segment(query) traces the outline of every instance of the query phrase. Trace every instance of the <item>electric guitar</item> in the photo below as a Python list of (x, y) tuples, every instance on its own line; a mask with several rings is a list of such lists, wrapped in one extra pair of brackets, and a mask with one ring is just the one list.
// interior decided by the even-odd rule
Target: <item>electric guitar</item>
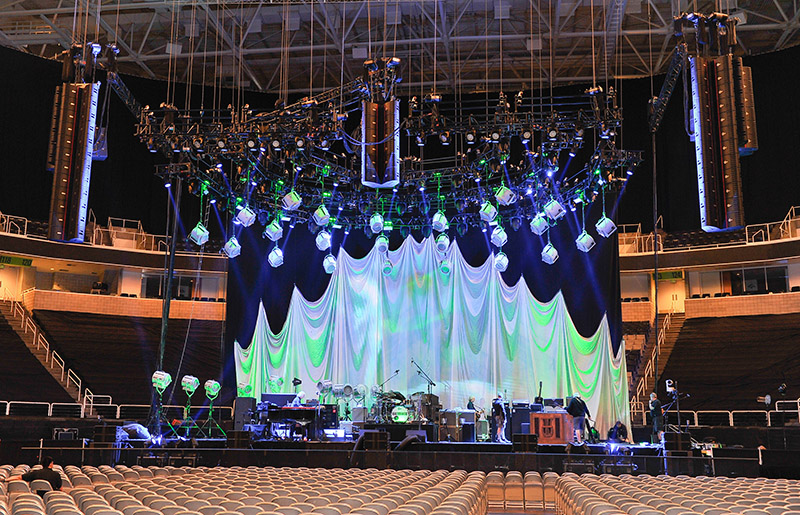
[(539, 391), (537, 396), (535, 397), (534, 402), (536, 404), (543, 404), (543, 399), (541, 395), (542, 391), (542, 381), (540, 381), (539, 386)]

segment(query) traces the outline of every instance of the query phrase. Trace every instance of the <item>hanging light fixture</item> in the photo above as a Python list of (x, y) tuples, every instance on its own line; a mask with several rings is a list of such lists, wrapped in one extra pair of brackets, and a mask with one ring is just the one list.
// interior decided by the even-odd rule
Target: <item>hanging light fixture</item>
[(375, 246), (378, 252), (384, 253), (388, 251), (389, 244), (389, 240), (383, 233), (376, 238), (375, 242)]
[(446, 252), (450, 244), (450, 240), (449, 236), (445, 233), (440, 233), (437, 237), (435, 241), (437, 250), (442, 253)]
[(321, 230), (316, 236), (315, 241), (317, 248), (321, 251), (325, 251), (331, 248), (331, 233), (325, 230)]
[(323, 260), (323, 266), (324, 270), (327, 274), (331, 274), (335, 271), (337, 264), (336, 258), (332, 254), (328, 254)]
[(558, 260), (559, 256), (557, 249), (549, 242), (543, 249), (541, 255), (542, 261), (547, 264), (552, 265)]
[(481, 205), (479, 213), (481, 219), (487, 222), (494, 221), (497, 215), (497, 208), (492, 204), (488, 201), (484, 201)]
[(209, 239), (209, 231), (205, 228), (201, 222), (198, 222), (194, 229), (190, 232), (189, 239), (197, 245), (200, 246), (204, 245)]
[(371, 216), (370, 221), (370, 228), (373, 234), (381, 233), (384, 229), (384, 219), (381, 214), (376, 212)]
[(262, 237), (268, 238), (270, 240), (274, 242), (278, 241), (283, 235), (283, 231), (280, 219), (276, 217), (270, 224), (265, 227)]
[(549, 224), (546, 217), (543, 213), (539, 213), (530, 221), (530, 228), (532, 232), (540, 236), (544, 234), (549, 228)]
[(443, 211), (438, 211), (432, 218), (432, 227), (434, 231), (440, 232), (445, 231), (448, 227), (448, 220), (446, 216)]
[(253, 210), (246, 206), (236, 213), (236, 218), (242, 226), (247, 227), (251, 226), (255, 222), (256, 218), (256, 214)]
[(330, 220), (330, 214), (328, 210), (324, 205), (320, 205), (315, 211), (313, 215), (313, 219), (315, 223), (319, 226), (323, 226), (327, 225)]
[(555, 199), (551, 199), (543, 208), (544, 212), (553, 220), (557, 220), (564, 216), (566, 212), (565, 208)]
[(501, 251), (494, 255), (494, 268), (500, 272), (504, 272), (507, 269), (509, 261), (507, 255)]
[(222, 251), (227, 257), (231, 259), (236, 257), (240, 255), (241, 251), (241, 246), (235, 236), (232, 236), (225, 244), (222, 249)]
[(451, 271), (451, 267), (452, 267), (450, 262), (448, 259), (444, 259), (440, 262), (439, 267), (441, 273), (445, 275), (449, 275)]
[(298, 208), (302, 204), (302, 200), (299, 194), (293, 189), (282, 198), (282, 205), (284, 209), (288, 211), (292, 211)]
[(384, 262), (382, 269), (382, 271), (383, 275), (387, 276), (391, 275), (391, 274), (393, 270), (393, 265), (391, 261), (387, 258)]
[(272, 250), (269, 254), (268, 259), (269, 264), (274, 268), (280, 267), (284, 261), (284, 257), (283, 252), (280, 248), (276, 246)]
[(507, 233), (501, 225), (497, 225), (493, 230), (490, 236), (490, 242), (494, 245), (498, 247), (502, 247), (506, 243), (508, 239)]

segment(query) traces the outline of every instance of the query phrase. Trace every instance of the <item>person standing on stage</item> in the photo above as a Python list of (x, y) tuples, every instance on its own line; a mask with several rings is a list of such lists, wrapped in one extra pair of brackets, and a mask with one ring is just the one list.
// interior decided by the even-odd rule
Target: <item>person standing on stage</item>
[(664, 428), (664, 421), (662, 405), (660, 401), (659, 401), (655, 392), (650, 394), (649, 408), (653, 424), (653, 434), (658, 436), (659, 441), (663, 440)]
[(505, 436), (506, 418), (502, 395), (498, 393), (496, 398), (492, 402), (492, 413), (495, 423), (495, 432), (493, 441), (500, 443), (510, 443)]
[(576, 392), (569, 404), (566, 411), (573, 417), (574, 440), (579, 444), (583, 443), (583, 439), (585, 424), (585, 419), (588, 418), (591, 422), (591, 416), (588, 408), (585, 402), (581, 398), (580, 393)]

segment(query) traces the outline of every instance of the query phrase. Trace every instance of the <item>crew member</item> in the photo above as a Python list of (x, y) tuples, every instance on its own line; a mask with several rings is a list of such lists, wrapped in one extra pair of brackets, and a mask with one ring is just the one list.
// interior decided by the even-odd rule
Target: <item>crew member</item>
[[(53, 469), (53, 458), (49, 456), (44, 456), (41, 461), (42, 468), (29, 471), (25, 474), (13, 476), (6, 478), (5, 481), (23, 480), (29, 482), (38, 479), (43, 479), (49, 482), (53, 490), (60, 490), (62, 487), (62, 480), (60, 475), (57, 471)], [(43, 496), (44, 492), (36, 492)]]
[(475, 398), (474, 396), (470, 396), (468, 400), (467, 407), (468, 410), (476, 410), (474, 402), (475, 402)]
[(295, 397), (292, 401), (290, 405), (292, 407), (300, 407), (303, 405), (303, 401), (306, 395), (305, 391), (300, 391)]
[(658, 399), (656, 393), (653, 391), (650, 395), (649, 407), (653, 425), (653, 435), (657, 435), (659, 441), (663, 440), (664, 428), (664, 421), (662, 405)]
[(505, 436), (506, 418), (502, 395), (498, 393), (496, 398), (492, 402), (492, 413), (495, 423), (495, 431), (493, 441), (500, 443), (510, 443)]
[(608, 432), (608, 441), (617, 443), (628, 442), (628, 432), (626, 426), (622, 422), (618, 420), (615, 425), (610, 428)]
[(566, 410), (573, 418), (574, 439), (579, 444), (583, 443), (583, 438), (585, 426), (585, 419), (588, 418), (591, 422), (591, 416), (588, 407), (581, 397), (579, 392), (575, 392)]

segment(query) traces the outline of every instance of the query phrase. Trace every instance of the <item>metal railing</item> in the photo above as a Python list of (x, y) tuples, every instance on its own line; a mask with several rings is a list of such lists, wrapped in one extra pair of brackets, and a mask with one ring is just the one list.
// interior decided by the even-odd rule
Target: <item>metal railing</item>
[(27, 236), (28, 222), (27, 218), (0, 213), (0, 233), (17, 234), (15, 235)]
[(775, 222), (749, 225), (745, 227), (746, 243), (759, 243), (791, 238), (799, 237), (797, 230), (800, 229), (800, 206), (792, 206), (783, 220), (779, 222)]
[(656, 341), (655, 345), (646, 365), (644, 371), (637, 380), (636, 393), (634, 397), (631, 401), (631, 409), (633, 409), (633, 403), (645, 404), (643, 400), (647, 394), (647, 386), (649, 378), (654, 378), (656, 373), (655, 366), (656, 358), (660, 355), (662, 343), (665, 341), (666, 333), (669, 328), (673, 311), (665, 313), (663, 324), (658, 329)]
[[(149, 418), (151, 406), (136, 404), (119, 404), (91, 402), (87, 403), (86, 398), (90, 397), (96, 401), (106, 399), (110, 402), (111, 396), (94, 396), (90, 393), (84, 396), (84, 403), (52, 403), (33, 401), (0, 401), (0, 416), (37, 416), (81, 418), (86, 417), (94, 417), (100, 415), (106, 418), (124, 420), (142, 420)], [(185, 406), (179, 405), (163, 405), (165, 417), (172, 419), (182, 419)], [(229, 406), (214, 406), (215, 417), (219, 420), (231, 420), (233, 416), (233, 408)], [(193, 406), (189, 413), (196, 419), (202, 419), (208, 410), (208, 406)]]
[(108, 395), (96, 395), (87, 387), (84, 392), (82, 408), (82, 416), (93, 416), (97, 414), (104, 416), (109, 416), (105, 407), (112, 406), (112, 397)]
[[(800, 418), (800, 412), (793, 410), (788, 411), (778, 410), (702, 410), (698, 411), (682, 410), (680, 414), (680, 426), (684, 428), (687, 424), (691, 427), (705, 426), (740, 427), (783, 427), (788, 424), (796, 425)], [(652, 421), (649, 412), (640, 404), (637, 410), (631, 412), (631, 423), (635, 425), (651, 425)], [(665, 423), (678, 426), (678, 414), (674, 411), (670, 411), (665, 414)]]
[[(618, 237), (620, 254), (653, 253), (653, 233), (629, 232), (618, 232)], [(657, 242), (659, 252), (663, 251), (663, 238), (661, 234), (657, 234)]]

